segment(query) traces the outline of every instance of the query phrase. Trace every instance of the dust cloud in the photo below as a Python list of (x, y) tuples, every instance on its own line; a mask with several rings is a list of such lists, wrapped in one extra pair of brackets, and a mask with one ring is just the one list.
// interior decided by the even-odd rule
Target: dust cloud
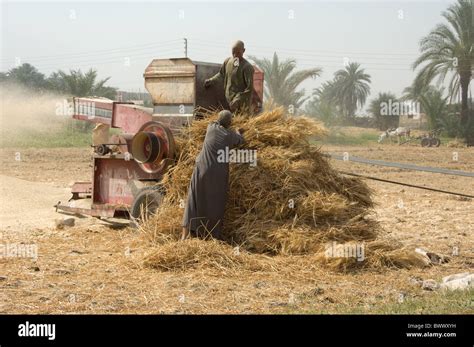
[(58, 131), (64, 127), (69, 118), (64, 111), (67, 107), (67, 97), (46, 92), (36, 92), (29, 90), (17, 85), (10, 84), (6, 85), (0, 85), (0, 126), (2, 137), (7, 136), (9, 137), (18, 135), (19, 136), (34, 132), (51, 132)]

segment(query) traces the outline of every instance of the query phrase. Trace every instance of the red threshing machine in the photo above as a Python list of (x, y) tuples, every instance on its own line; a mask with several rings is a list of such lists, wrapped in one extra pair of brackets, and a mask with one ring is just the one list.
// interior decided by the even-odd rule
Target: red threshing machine
[[(208, 89), (204, 89), (204, 81), (218, 72), (221, 65), (193, 61), (187, 58), (155, 59), (147, 67), (144, 74), (146, 88), (150, 94), (153, 102), (153, 108), (147, 108), (125, 102), (118, 102), (100, 98), (73, 98), (74, 113), (73, 118), (97, 124), (93, 134), (92, 182), (76, 182), (72, 188), (72, 198), (65, 204), (58, 202), (56, 209), (64, 212), (89, 215), (97, 217), (125, 217), (140, 218), (154, 212), (159, 205), (163, 192), (159, 187), (158, 183), (169, 166), (173, 164), (175, 149), (174, 137), (179, 135), (181, 128), (190, 124), (195, 117), (202, 117), (204, 110), (228, 107), (224, 94), (223, 85), (214, 85)], [(254, 112), (260, 111), (263, 98), (263, 72), (255, 66), (253, 104)], [(77, 202), (81, 199), (91, 199), (90, 207), (79, 207)], [(120, 129), (119, 134), (109, 134), (110, 128)]]

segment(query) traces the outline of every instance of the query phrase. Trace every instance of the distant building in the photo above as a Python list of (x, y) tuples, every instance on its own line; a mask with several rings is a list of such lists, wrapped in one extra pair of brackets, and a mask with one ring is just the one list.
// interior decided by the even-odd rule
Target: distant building
[(426, 114), (424, 113), (420, 113), (418, 114), (408, 114), (400, 115), (399, 118), (399, 126), (402, 127), (406, 127), (412, 129), (424, 129), (428, 127), (428, 119)]

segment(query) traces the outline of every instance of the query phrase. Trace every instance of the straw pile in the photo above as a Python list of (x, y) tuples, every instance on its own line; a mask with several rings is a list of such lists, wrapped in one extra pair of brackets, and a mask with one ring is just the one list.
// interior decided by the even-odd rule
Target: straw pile
[[(229, 194), (223, 230), (225, 241), (233, 246), (237, 245), (250, 252), (257, 253), (290, 255), (299, 254), (317, 254), (323, 251), (327, 242), (366, 242), (376, 240), (379, 225), (368, 216), (373, 205), (370, 189), (361, 179), (343, 176), (331, 167), (328, 161), (315, 146), (310, 145), (308, 139), (324, 136), (326, 132), (320, 124), (306, 117), (296, 117), (285, 115), (283, 109), (279, 108), (252, 118), (241, 116), (234, 118), (233, 127), (244, 129), (246, 142), (243, 147), (257, 150), (257, 165), (253, 167), (247, 163), (230, 164)], [(196, 121), (176, 139), (178, 151), (176, 163), (168, 172), (161, 183), (166, 191), (166, 196), (157, 214), (142, 227), (154, 243), (163, 244), (179, 239), (181, 231), (181, 224), (188, 187), (197, 155), (201, 149), (209, 121), (217, 118), (215, 114), (206, 119)], [(321, 262), (336, 269), (345, 267), (333, 259), (327, 259)], [(170, 246), (170, 251), (180, 252), (180, 245)], [(351, 259), (343, 259), (342, 262), (351, 263)], [(146, 264), (152, 266), (153, 261), (149, 259)]]
[(164, 244), (151, 252), (144, 257), (144, 266), (164, 271), (180, 270), (207, 268), (223, 269), (226, 270), (231, 269), (257, 271), (262, 270), (266, 268), (265, 263), (266, 259), (262, 257), (255, 257), (237, 247), (233, 248), (223, 244), (216, 240), (203, 241), (198, 239), (192, 239), (184, 241), (175, 241)]
[[(316, 262), (332, 270), (343, 272), (347, 272), (360, 269), (376, 269), (384, 267), (405, 268), (423, 268), (431, 265), (429, 259), (421, 254), (411, 249), (405, 248), (399, 243), (393, 240), (384, 239), (386, 240), (377, 240), (362, 244), (364, 247), (363, 261), (355, 257), (327, 257), (327, 251), (318, 253), (315, 258)], [(337, 245), (342, 248), (349, 246), (353, 249), (362, 245), (352, 242)]]

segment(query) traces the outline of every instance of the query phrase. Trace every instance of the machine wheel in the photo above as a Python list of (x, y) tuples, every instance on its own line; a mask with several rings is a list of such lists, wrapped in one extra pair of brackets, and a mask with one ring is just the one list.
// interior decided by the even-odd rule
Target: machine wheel
[(152, 215), (156, 212), (160, 205), (163, 197), (163, 192), (161, 186), (152, 186), (148, 187), (145, 187), (139, 190), (133, 202), (130, 210), (130, 214), (132, 225), (136, 227), (141, 223), (148, 220)]
[(421, 146), (424, 147), (431, 147), (431, 142), (430, 138), (424, 137), (426, 138), (422, 138), (421, 141)]
[(441, 143), (439, 138), (432, 138), (430, 142), (430, 146), (434, 147), (438, 147), (440, 146), (440, 142)]

